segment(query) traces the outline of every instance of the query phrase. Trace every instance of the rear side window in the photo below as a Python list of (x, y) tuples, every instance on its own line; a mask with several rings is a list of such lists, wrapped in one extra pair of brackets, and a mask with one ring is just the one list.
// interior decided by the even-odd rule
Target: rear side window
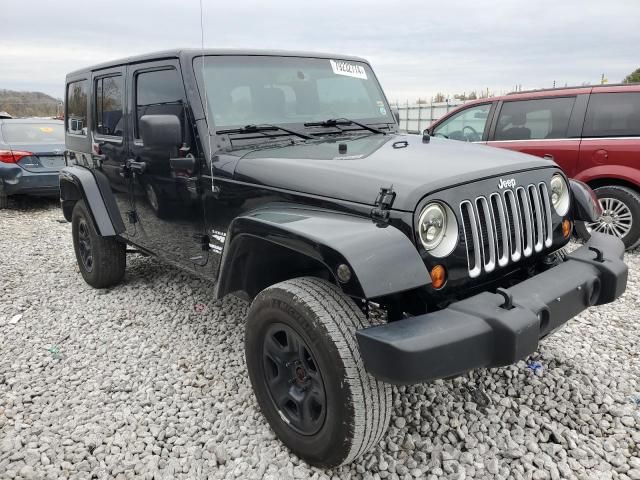
[(543, 139), (566, 138), (571, 114), (576, 97), (559, 97), (546, 99), (505, 102), (500, 110), (494, 140), (522, 140)]
[(97, 79), (95, 85), (95, 132), (100, 135), (112, 136), (119, 137), (123, 136), (123, 76), (111, 76)]
[(640, 136), (640, 92), (628, 92), (626, 93), (598, 93), (590, 95), (583, 131), (583, 137)]
[(67, 87), (66, 98), (66, 129), (67, 133), (78, 135), (87, 135), (87, 130), (86, 125), (87, 121), (88, 101), (87, 103), (88, 80), (79, 80), (81, 81), (70, 82)]
[(140, 73), (136, 76), (136, 137), (139, 138), (138, 122), (142, 116), (147, 115), (168, 114), (175, 115), (183, 121), (183, 96), (182, 81), (178, 73), (175, 69), (165, 69), (144, 72)]
[(2, 131), (2, 136), (5, 141), (10, 144), (64, 144), (64, 131), (62, 123), (19, 123), (5, 122), (1, 125)]

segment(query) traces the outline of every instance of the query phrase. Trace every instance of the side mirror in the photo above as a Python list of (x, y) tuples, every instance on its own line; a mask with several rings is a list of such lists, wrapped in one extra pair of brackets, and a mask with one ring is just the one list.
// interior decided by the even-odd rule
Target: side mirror
[(400, 116), (399, 109), (394, 107), (392, 107), (391, 110), (395, 119), (397, 124), (399, 125), (400, 123)]
[(423, 135), (432, 136), (433, 134), (430, 128), (426, 128), (425, 130), (424, 128)]
[(140, 130), (140, 135), (144, 143), (145, 147), (158, 148), (170, 148), (182, 145), (182, 129), (179, 118), (174, 115), (168, 115), (145, 115), (140, 118), (139, 126)]

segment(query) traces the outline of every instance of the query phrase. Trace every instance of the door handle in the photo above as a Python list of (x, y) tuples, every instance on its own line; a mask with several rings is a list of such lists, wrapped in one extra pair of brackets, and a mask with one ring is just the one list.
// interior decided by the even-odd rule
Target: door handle
[(544, 153), (543, 158), (549, 160), (554, 161), (554, 156), (551, 154), (545, 154)]
[(131, 173), (142, 174), (145, 172), (147, 164), (144, 162), (139, 162), (128, 158), (124, 164), (120, 165), (119, 171), (121, 176), (125, 178), (130, 178)]
[(130, 171), (137, 174), (143, 174), (145, 171), (147, 166), (146, 162), (141, 162), (132, 160), (128, 160), (127, 162), (127, 166)]

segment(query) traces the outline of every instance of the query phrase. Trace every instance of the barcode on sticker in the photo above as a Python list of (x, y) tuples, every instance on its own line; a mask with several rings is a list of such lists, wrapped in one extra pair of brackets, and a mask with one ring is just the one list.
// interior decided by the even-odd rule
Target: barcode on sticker
[(342, 75), (347, 76), (364, 79), (367, 79), (367, 75), (365, 70), (363, 66), (342, 61), (329, 60), (334, 74)]

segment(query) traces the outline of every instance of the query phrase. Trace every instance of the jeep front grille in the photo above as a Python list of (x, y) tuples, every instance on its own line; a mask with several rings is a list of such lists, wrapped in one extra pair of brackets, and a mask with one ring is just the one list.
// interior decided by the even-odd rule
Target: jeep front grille
[(508, 189), (502, 193), (494, 192), (487, 197), (481, 196), (472, 201), (466, 200), (460, 203), (460, 208), (470, 277), (477, 277), (483, 272), (491, 272), (497, 267), (503, 267), (524, 257), (530, 257), (534, 252), (538, 252), (552, 244), (552, 221), (550, 200), (546, 184), (542, 182), (537, 185), (531, 184), (526, 187), (519, 187), (514, 190)]

